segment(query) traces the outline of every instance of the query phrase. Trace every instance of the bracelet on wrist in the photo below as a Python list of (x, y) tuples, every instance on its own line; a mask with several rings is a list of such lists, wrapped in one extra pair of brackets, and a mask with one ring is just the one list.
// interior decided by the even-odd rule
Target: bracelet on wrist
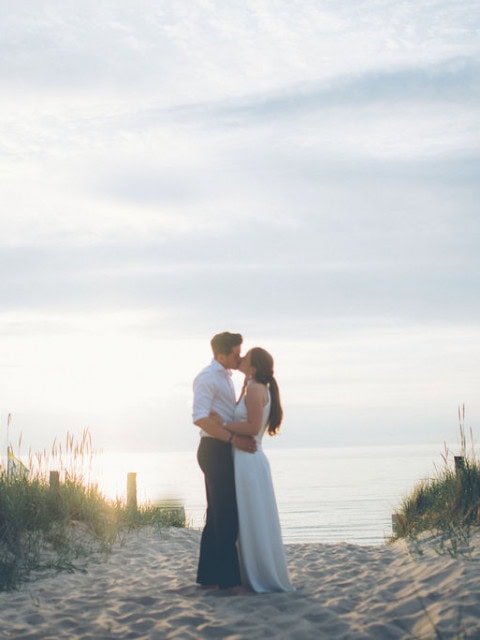
[(235, 433), (231, 432), (230, 431), (230, 436), (228, 442), (230, 445), (233, 441), (233, 439), (235, 435)]

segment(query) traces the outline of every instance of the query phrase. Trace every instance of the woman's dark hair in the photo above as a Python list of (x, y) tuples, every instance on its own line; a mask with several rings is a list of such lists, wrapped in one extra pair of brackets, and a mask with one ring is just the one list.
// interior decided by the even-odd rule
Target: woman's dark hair
[(224, 332), (215, 335), (211, 340), (211, 345), (213, 353), (215, 357), (220, 354), (229, 355), (234, 347), (242, 344), (243, 339), (241, 334), (235, 334), (228, 332)]
[(270, 412), (268, 422), (268, 433), (273, 436), (278, 432), (283, 418), (283, 410), (281, 405), (280, 396), (278, 385), (274, 376), (274, 362), (272, 356), (265, 350), (259, 347), (255, 347), (250, 350), (250, 365), (255, 368), (254, 380), (260, 383), (269, 385), (271, 400)]

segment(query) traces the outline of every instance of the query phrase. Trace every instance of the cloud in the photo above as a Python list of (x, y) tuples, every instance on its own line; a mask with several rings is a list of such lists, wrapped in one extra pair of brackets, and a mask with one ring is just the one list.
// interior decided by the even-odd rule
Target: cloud
[(473, 241), (470, 254), (466, 256), (461, 226), (444, 234), (427, 226), (417, 238), (409, 225), (400, 219), (391, 221), (382, 231), (358, 224), (355, 231), (338, 228), (336, 233), (317, 220), (298, 221), (298, 229), (282, 230), (267, 222), (257, 224), (254, 229), (240, 226), (218, 239), (207, 234), (171, 237), (164, 242), (35, 248), (28, 247), (3, 250), (0, 255), (3, 272), (0, 288), (3, 309), (46, 310), (57, 313), (146, 310), (167, 315), (163, 323), (189, 332), (201, 322), (207, 326), (220, 316), (235, 318), (241, 323), (257, 324), (280, 335), (288, 334), (291, 324), (309, 325), (332, 319), (388, 319), (411, 324), (472, 323), (480, 312), (478, 298), (470, 293), (478, 288), (478, 258)]
[(310, 1), (294, 8), (283, 0), (271, 0), (261, 4), (225, 2), (220, 5), (191, 0), (187, 3), (164, 1), (160, 7), (145, 0), (134, 5), (106, 0), (99, 5), (87, 1), (75, 9), (55, 0), (48, 0), (41, 3), (21, 1), (5, 10), (0, 30), (2, 45), (0, 52), (4, 65), (3, 85), (22, 92), (26, 89), (66, 93), (88, 91), (125, 95), (124, 87), (143, 95), (156, 95), (166, 103), (245, 94), (251, 88), (256, 92), (278, 88), (302, 79), (311, 81), (339, 76), (349, 72), (436, 63), (466, 54), (472, 58), (479, 49), (470, 2), (444, 3), (438, 0), (425, 6), (408, 2), (380, 5), (366, 1), (346, 3), (333, 7)]
[[(271, 121), (280, 118), (299, 117), (333, 108), (360, 108), (377, 104), (395, 104), (441, 102), (460, 105), (477, 104), (480, 100), (480, 66), (469, 57), (460, 57), (421, 67), (417, 65), (342, 74), (333, 79), (324, 79), (320, 81), (293, 85), (280, 91), (241, 97), (215, 104), (203, 104), (175, 107), (167, 111), (182, 118), (201, 115), (216, 121), (241, 122)], [(153, 117), (161, 117), (163, 111), (154, 109), (150, 112)]]

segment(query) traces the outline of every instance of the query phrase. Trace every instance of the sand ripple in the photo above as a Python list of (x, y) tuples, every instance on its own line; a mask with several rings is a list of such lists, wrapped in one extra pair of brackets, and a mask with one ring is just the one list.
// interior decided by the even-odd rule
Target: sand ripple
[(480, 638), (480, 553), (474, 551), (470, 558), (439, 556), (430, 549), (422, 556), (410, 553), (406, 545), (363, 547), (347, 544), (287, 544), (287, 553), (292, 580), (297, 589), (294, 593), (266, 594), (249, 597), (225, 597), (220, 593), (202, 591), (194, 585), (200, 533), (189, 530), (168, 530), (161, 533), (146, 529), (128, 535), (124, 544), (118, 546), (107, 560), (89, 565), (86, 573), (62, 574), (41, 579), (26, 585), (18, 592), (0, 594), (0, 638), (39, 640), (179, 639), (218, 638), (232, 640), (275, 638), (306, 640), (379, 639)]

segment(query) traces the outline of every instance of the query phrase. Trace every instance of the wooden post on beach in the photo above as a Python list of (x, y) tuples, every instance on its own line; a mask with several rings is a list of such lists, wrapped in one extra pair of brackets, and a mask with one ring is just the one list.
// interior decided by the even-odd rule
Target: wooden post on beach
[(398, 533), (399, 525), (399, 516), (397, 513), (393, 513), (391, 517), (392, 523), (392, 531), (393, 535), (396, 535)]
[(137, 489), (136, 476), (137, 474), (133, 472), (129, 472), (127, 475), (127, 507), (129, 510), (136, 511), (137, 509)]
[(59, 476), (59, 472), (57, 471), (50, 471), (49, 478), (49, 486), (51, 490), (55, 490), (56, 491), (58, 490), (60, 485)]
[(457, 475), (462, 473), (465, 469), (465, 460), (463, 456), (454, 456), (455, 467), (455, 471)]

